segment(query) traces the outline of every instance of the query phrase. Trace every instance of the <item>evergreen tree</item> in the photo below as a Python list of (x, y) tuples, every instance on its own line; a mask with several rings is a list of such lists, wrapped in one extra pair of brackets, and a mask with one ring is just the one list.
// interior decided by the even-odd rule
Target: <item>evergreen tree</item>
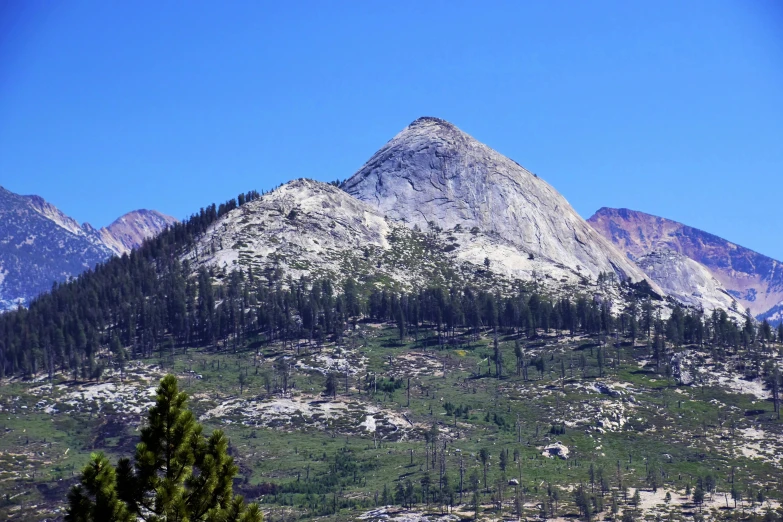
[(484, 487), (487, 488), (487, 477), (486, 479), (487, 472), (487, 468), (489, 460), (489, 451), (485, 448), (481, 448), (479, 453), (479, 457), (483, 467)]
[(603, 372), (605, 361), (603, 351), (603, 349), (600, 345), (597, 350), (597, 363), (599, 370), (599, 377), (603, 377)]
[(429, 502), (429, 490), (431, 483), (430, 474), (425, 472), (425, 473), (422, 477), (420, 482), (422, 490), (422, 496), (423, 494), (425, 504), (428, 506)]
[(693, 492), (693, 502), (697, 505), (699, 505), (701, 511), (701, 505), (703, 504), (705, 496), (705, 492), (701, 485), (697, 485)]
[(337, 386), (337, 376), (333, 373), (329, 373), (327, 376), (324, 389), (324, 394), (336, 398)]
[(148, 426), (142, 429), (141, 441), (137, 446), (132, 464), (129, 458), (122, 458), (114, 469), (103, 454), (94, 454), (82, 473), (80, 484), (71, 489), (66, 517), (68, 522), (122, 522), (141, 518), (150, 522), (178, 521), (231, 522), (261, 522), (262, 515), (256, 504), (245, 505), (242, 497), (234, 495), (232, 490), (233, 478), (239, 470), (228, 453), (228, 441), (220, 430), (206, 438), (191, 412), (186, 407), (187, 395), (179, 391), (176, 378), (169, 374), (161, 382), (157, 390), (156, 404), (151, 409), (148, 416)]
[(68, 497), (69, 507), (65, 518), (66, 522), (90, 522), (94, 521), (121, 522), (130, 522), (133, 518), (125, 505), (120, 499), (118, 495), (115, 469), (103, 453), (92, 453), (90, 463), (83, 469), (79, 484), (70, 491)]
[(496, 371), (496, 376), (498, 379), (502, 378), (503, 360), (502, 352), (499, 345), (497, 334), (497, 330), (495, 330), (493, 345), (493, 358), (495, 363)]

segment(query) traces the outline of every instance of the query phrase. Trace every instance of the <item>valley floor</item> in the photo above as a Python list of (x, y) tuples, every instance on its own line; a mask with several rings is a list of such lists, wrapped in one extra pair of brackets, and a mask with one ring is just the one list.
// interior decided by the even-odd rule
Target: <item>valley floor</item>
[[(639, 520), (752, 520), (778, 511), (783, 479), (783, 430), (769, 391), (760, 378), (747, 380), (736, 369), (739, 355), (717, 355), (710, 348), (683, 347), (694, 384), (678, 385), (674, 377), (657, 372), (645, 343), (607, 345), (599, 358), (600, 338), (540, 332), (535, 339), (520, 339), (528, 367), (518, 372), (514, 331), (500, 332), (501, 376), (493, 358), (493, 332), (456, 332), (456, 336), (440, 338), (435, 330), (423, 329), (401, 341), (394, 326), (361, 322), (337, 344), (269, 343), (253, 338), (238, 349), (206, 347), (129, 363), (122, 373), (117, 369), (105, 372), (100, 382), (79, 380), (68, 375), (4, 381), (0, 390), (0, 518), (11, 520), (62, 519), (68, 490), (92, 451), (105, 451), (113, 461), (132, 452), (159, 378), (173, 372), (191, 398), (190, 405), (207, 430), (223, 429), (231, 439), (230, 451), (241, 469), (234, 488), (249, 500), (261, 502), (267, 520), (456, 520), (473, 518), (476, 503), (481, 520), (515, 520), (521, 504), (523, 519), (575, 520), (588, 504), (594, 520), (608, 518)], [(771, 358), (780, 366), (780, 346), (773, 345)], [(326, 394), (328, 374), (334, 374)]]

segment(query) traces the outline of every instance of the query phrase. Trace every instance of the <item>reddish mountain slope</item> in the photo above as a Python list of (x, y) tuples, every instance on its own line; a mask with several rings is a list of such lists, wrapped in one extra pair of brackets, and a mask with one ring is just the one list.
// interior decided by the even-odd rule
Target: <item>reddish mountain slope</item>
[(633, 210), (602, 208), (588, 220), (595, 229), (634, 260), (651, 253), (666, 250), (674, 250), (703, 265), (737, 301), (742, 308), (750, 308), (753, 314), (762, 315), (783, 301), (783, 263), (709, 233), (674, 221)]

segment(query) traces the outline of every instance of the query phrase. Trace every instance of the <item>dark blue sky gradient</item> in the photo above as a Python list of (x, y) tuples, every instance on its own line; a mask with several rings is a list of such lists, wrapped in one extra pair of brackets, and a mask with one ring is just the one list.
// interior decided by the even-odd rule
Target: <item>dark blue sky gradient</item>
[(783, 3), (772, 1), (696, 1), (684, 2), (276, 2), (5, 2), (0, 5), (0, 184), (15, 192), (39, 194), (76, 218), (100, 227), (133, 208), (155, 208), (179, 218), (248, 189), (264, 190), (299, 176), (328, 181), (347, 178), (403, 126), (423, 114), (444, 118), (548, 180), (586, 218), (601, 206), (627, 207), (668, 217), (706, 230), (782, 260), (783, 244), (779, 238), (783, 189)]

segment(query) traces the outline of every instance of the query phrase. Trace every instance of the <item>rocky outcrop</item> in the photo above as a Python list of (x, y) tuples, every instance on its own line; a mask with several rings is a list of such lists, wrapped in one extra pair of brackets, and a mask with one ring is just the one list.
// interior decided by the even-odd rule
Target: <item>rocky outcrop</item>
[[(638, 259), (657, 251), (668, 250), (676, 252), (702, 265), (737, 302), (741, 309), (750, 308), (753, 314), (762, 316), (783, 301), (783, 265), (778, 261), (704, 231), (670, 220), (641, 212), (625, 209), (602, 208), (588, 220), (595, 229), (622, 250), (631, 259)], [(680, 287), (680, 293), (687, 292), (688, 287)]]
[(559, 442), (555, 442), (555, 443), (547, 445), (542, 452), (542, 456), (549, 458), (558, 457), (564, 460), (568, 459), (569, 452), (569, 448)]
[[(350, 278), (362, 283), (373, 283), (383, 288), (409, 289), (437, 284), (468, 284), (478, 287), (501, 288), (524, 275), (530, 267), (544, 285), (562, 292), (573, 292), (574, 286), (568, 291), (568, 277), (577, 277), (564, 266), (556, 266), (540, 257), (532, 259), (513, 245), (500, 238), (463, 229), (444, 231), (437, 227), (423, 232), (386, 218), (377, 208), (332, 185), (306, 179), (300, 179), (288, 183), (226, 214), (213, 224), (194, 249), (184, 255), (194, 269), (202, 266), (227, 271), (241, 269), (264, 278), (329, 276), (332, 280), (341, 281)], [(581, 291), (599, 288), (580, 286)]]
[(672, 375), (678, 384), (679, 385), (690, 385), (694, 383), (694, 377), (693, 362), (691, 359), (691, 353), (688, 349), (674, 354), (671, 358), (670, 364), (672, 372)]
[(637, 258), (636, 262), (648, 276), (660, 286), (662, 290), (685, 305), (708, 310), (719, 308), (726, 310), (736, 309), (736, 302), (726, 291), (719, 282), (706, 267), (679, 253), (669, 250), (655, 251)]
[(483, 262), (484, 257), (474, 262), (462, 258), (462, 250), (469, 241), (460, 234), (426, 234), (386, 219), (377, 209), (332, 185), (308, 179), (298, 179), (285, 184), (268, 193), (227, 213), (211, 226), (194, 248), (183, 256), (194, 269), (205, 267), (219, 271), (241, 269), (258, 277), (277, 281), (285, 285), (288, 277), (328, 277), (333, 281), (343, 281), (350, 278), (358, 282), (375, 284), (379, 287), (408, 290), (448, 281), (458, 281), (463, 284), (472, 283), (477, 286), (503, 283), (494, 271), (498, 266), (486, 267)]
[[(470, 231), (485, 238), (474, 252), (498, 250), (484, 247), (490, 242), (511, 253), (519, 272), (544, 272), (572, 271), (595, 280), (600, 273), (614, 273), (637, 281), (645, 278), (643, 272), (586, 223), (557, 191), (544, 181), (515, 162), (474, 139), (451, 124), (440, 119), (425, 117), (415, 121), (384, 146), (356, 173), (341, 186), (346, 192), (372, 206), (391, 220), (424, 230), (433, 227), (449, 230)], [(527, 260), (540, 262), (537, 267), (528, 266)], [(498, 262), (508, 257), (504, 254)]]
[(232, 211), (216, 222), (200, 240), (197, 247), (186, 256), (196, 265), (213, 266), (230, 269), (242, 267), (254, 269), (256, 273), (281, 269), (294, 276), (342, 271), (348, 253), (356, 253), (360, 259), (365, 251), (386, 249), (391, 228), (376, 209), (351, 197), (337, 187), (312, 180), (300, 179), (285, 184), (255, 200)]
[[(140, 244), (141, 240), (162, 231), (163, 222), (170, 224), (174, 219), (157, 213), (130, 213), (105, 229), (97, 230), (87, 223), (81, 225), (39, 196), (22, 196), (0, 187), (0, 311), (23, 305), (39, 294), (51, 289), (53, 282), (62, 282), (79, 274), (114, 255), (123, 253)], [(127, 228), (114, 226), (122, 222)]]

